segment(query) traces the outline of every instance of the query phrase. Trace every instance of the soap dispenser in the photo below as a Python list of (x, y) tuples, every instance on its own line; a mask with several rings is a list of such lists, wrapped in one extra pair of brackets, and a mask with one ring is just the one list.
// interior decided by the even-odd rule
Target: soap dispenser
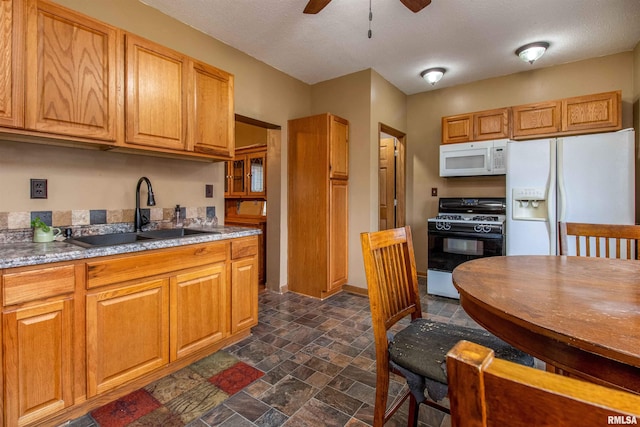
[(177, 229), (177, 227), (182, 227), (183, 225), (183, 220), (181, 217), (181, 209), (180, 205), (176, 205), (174, 213), (174, 225)]

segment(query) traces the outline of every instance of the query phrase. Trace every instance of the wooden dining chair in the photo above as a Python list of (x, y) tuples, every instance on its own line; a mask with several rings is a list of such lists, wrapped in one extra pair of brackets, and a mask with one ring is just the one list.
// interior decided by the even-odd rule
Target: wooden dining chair
[(494, 353), (491, 349), (466, 341), (461, 341), (452, 348), (447, 355), (447, 366), (452, 427), (473, 427), (496, 426), (522, 427), (537, 426), (567, 426), (598, 427), (614, 424), (637, 424), (640, 420), (640, 395), (613, 389), (494, 358)]
[[(376, 351), (376, 395), (373, 422), (374, 427), (380, 427), (394, 414), (404, 401), (409, 398), (409, 414), (408, 425), (416, 426), (421, 402), (448, 413), (448, 408), (439, 403), (447, 394), (447, 379), (445, 358), (447, 351), (462, 339), (477, 342), (495, 350), (498, 356), (532, 366), (533, 358), (509, 345), (483, 330), (434, 321), (422, 317), (422, 313), (412, 241), (411, 230), (406, 227), (361, 234), (361, 239)], [(390, 379), (390, 372), (404, 376), (410, 389), (401, 396), (387, 409)]]
[(599, 224), (559, 222), (560, 255), (570, 255), (629, 259), (639, 259), (638, 244), (640, 237), (640, 225)]

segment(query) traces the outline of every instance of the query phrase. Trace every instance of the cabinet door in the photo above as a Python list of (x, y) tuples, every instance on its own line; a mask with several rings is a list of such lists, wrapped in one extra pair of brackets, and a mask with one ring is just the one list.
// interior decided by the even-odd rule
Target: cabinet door
[(453, 143), (468, 142), (472, 140), (472, 127), (473, 123), (471, 114), (465, 114), (461, 115), (442, 117), (442, 144)]
[(241, 196), (246, 195), (246, 185), (248, 172), (247, 171), (246, 156), (236, 158), (230, 162), (230, 166), (231, 166), (229, 170), (230, 174), (229, 183), (229, 192), (228, 192), (230, 196)]
[(116, 54), (117, 32), (114, 28), (50, 3), (36, 0), (28, 0), (26, 52), (26, 127), (40, 131), (112, 141), (116, 139), (117, 102), (116, 97)]
[(167, 364), (169, 349), (169, 278), (140, 282), (119, 288), (101, 291), (87, 295), (86, 306), (87, 375), (88, 396), (92, 397)]
[(187, 114), (187, 58), (176, 52), (141, 38), (127, 34), (125, 64), (127, 82), (125, 95), (126, 99), (126, 142), (136, 144), (160, 148), (183, 150), (187, 150), (185, 133)]
[(545, 102), (512, 107), (513, 121), (513, 137), (541, 136), (548, 134), (554, 134), (560, 131), (561, 127), (560, 101), (552, 101), (550, 102)]
[(251, 196), (258, 197), (266, 195), (266, 157), (265, 153), (254, 153), (246, 155), (246, 164), (248, 168), (246, 187), (246, 192), (247, 196)]
[(0, 94), (0, 126), (22, 127), (24, 122), (23, 97), (24, 80), (23, 75), (23, 50), (21, 46), (22, 38), (15, 35), (22, 34), (22, 2), (14, 0), (0, 0), (0, 31), (2, 35), (0, 39)]
[(195, 110), (193, 115), (194, 141), (193, 151), (201, 153), (229, 157), (233, 156), (234, 141), (235, 137), (234, 128), (233, 76), (206, 64), (195, 62), (193, 66), (194, 90), (194, 100)]
[(258, 321), (258, 262), (257, 258), (258, 250), (258, 241), (256, 237), (241, 239), (231, 241), (231, 282), (230, 286), (231, 292), (230, 298), (231, 316), (231, 332), (232, 334), (244, 329), (257, 325)]
[(227, 296), (225, 292), (227, 280), (226, 263), (221, 263), (214, 266), (187, 273), (180, 274), (171, 279), (170, 337), (171, 359), (173, 361), (221, 340), (225, 337), (227, 312)]
[(334, 116), (330, 116), (330, 133), (329, 137), (330, 151), (329, 149), (330, 159), (330, 178), (341, 179), (348, 179), (348, 165), (349, 159), (348, 155), (349, 151), (348, 146), (348, 122), (340, 118)]
[(498, 109), (479, 112), (473, 114), (473, 133), (475, 141), (509, 138), (510, 134), (509, 123), (509, 109), (507, 108)]
[(46, 417), (67, 407), (73, 403), (72, 345), (73, 305), (71, 298), (14, 310), (3, 314), (5, 364), (3, 369), (5, 380), (4, 389), (5, 425), (25, 425)]
[(620, 92), (609, 92), (599, 94), (570, 98), (562, 100), (562, 130), (566, 132), (577, 132), (593, 130), (603, 131), (604, 130), (617, 130), (621, 129), (621, 103)]
[(346, 181), (336, 180), (331, 180), (330, 184), (329, 235), (329, 277), (328, 292), (338, 288), (347, 282), (348, 270), (348, 186)]

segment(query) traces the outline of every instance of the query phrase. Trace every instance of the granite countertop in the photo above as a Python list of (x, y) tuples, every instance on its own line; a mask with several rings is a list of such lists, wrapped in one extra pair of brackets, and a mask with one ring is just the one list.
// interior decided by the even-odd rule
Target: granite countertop
[(46, 243), (37, 243), (27, 242), (0, 244), (0, 268), (9, 268), (58, 262), (137, 252), (148, 250), (174, 247), (192, 244), (216, 241), (236, 238), (260, 234), (261, 230), (254, 228), (223, 226), (199, 226), (190, 228), (218, 232), (214, 234), (201, 234), (184, 237), (165, 239), (157, 239), (132, 243), (109, 246), (90, 248), (86, 249), (63, 241), (57, 241)]

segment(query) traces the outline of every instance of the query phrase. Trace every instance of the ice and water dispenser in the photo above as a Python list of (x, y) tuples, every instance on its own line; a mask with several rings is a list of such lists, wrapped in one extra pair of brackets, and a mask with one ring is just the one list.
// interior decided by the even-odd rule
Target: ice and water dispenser
[(543, 221), (547, 219), (547, 205), (546, 188), (512, 188), (512, 218), (515, 220), (522, 220)]

